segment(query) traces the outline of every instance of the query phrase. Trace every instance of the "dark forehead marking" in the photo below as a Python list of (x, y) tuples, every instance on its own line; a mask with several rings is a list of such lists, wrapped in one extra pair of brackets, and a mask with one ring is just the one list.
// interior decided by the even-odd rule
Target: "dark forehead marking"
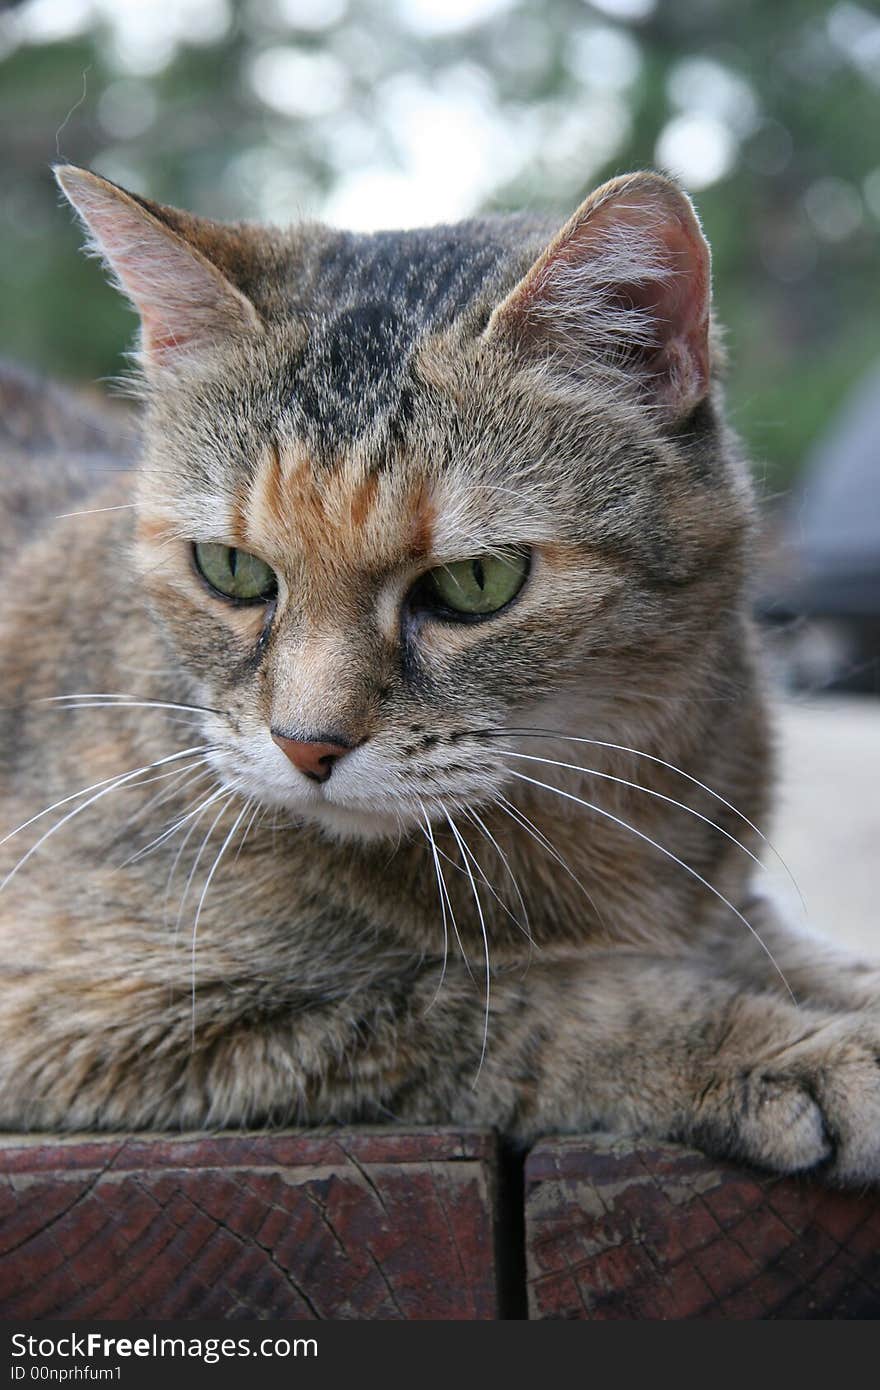
[(342, 233), (326, 245), (320, 259), (320, 285), (327, 296), (348, 303), (364, 298), (387, 303), (403, 315), (426, 327), (446, 322), (475, 296), (490, 275), (511, 255), (512, 228), (504, 224), (483, 221), (402, 232), (380, 232), (369, 235)]
[(360, 433), (380, 410), (391, 408), (415, 339), (415, 330), (389, 304), (374, 300), (359, 303), (343, 310), (323, 322), (313, 333), (295, 376), (293, 388), (298, 408), (327, 440), (328, 435), (340, 444)]
[(412, 384), (409, 370), (414, 348), (422, 337), (445, 327), (483, 295), (491, 301), (496, 297), (489, 292), (520, 272), (523, 255), (522, 232), (509, 222), (484, 221), (406, 232), (382, 232), (366, 236), (341, 233), (330, 237), (323, 247), (314, 281), (316, 295), (307, 310), (312, 330), (302, 356), (293, 368), (290, 384), (294, 407), (320, 458), (338, 457), (338, 450), (367, 430), (378, 416), (386, 417), (393, 431), (400, 428), (412, 403)]

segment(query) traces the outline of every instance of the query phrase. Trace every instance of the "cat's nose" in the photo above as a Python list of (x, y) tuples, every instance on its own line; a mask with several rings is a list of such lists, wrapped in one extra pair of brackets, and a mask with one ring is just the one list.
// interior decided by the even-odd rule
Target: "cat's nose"
[(299, 740), (288, 737), (274, 730), (270, 730), (272, 738), (299, 771), (312, 780), (324, 783), (329, 779), (336, 763), (351, 750), (351, 745), (342, 743), (311, 739)]

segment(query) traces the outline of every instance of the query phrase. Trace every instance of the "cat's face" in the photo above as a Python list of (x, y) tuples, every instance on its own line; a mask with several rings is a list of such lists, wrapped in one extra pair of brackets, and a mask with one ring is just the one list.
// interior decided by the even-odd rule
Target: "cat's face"
[[(77, 203), (142, 314), (150, 391), (136, 536), (136, 561), (146, 595), (203, 715), (213, 763), (229, 787), (344, 835), (378, 836), (502, 794), (509, 774), (493, 740), (505, 729), (561, 718), (560, 709), (590, 708), (593, 736), (615, 731), (614, 708), (682, 659), (696, 659), (707, 616), (681, 600), (685, 589), (706, 579), (707, 559), (730, 553), (742, 526), (743, 504), (719, 460), (714, 417), (708, 407), (707, 280), (704, 245), (685, 199), (662, 180), (621, 187), (627, 261), (619, 244), (609, 290), (608, 193), (577, 214), (542, 256), (533, 228), (472, 226), (447, 232), (355, 239), (307, 228), (279, 258), (279, 242), (258, 232), (236, 234), (236, 256), (252, 268), (235, 286), (215, 269), (234, 260), (228, 242), (181, 241), (162, 227), (148, 277), (127, 261), (120, 219), (146, 216), (125, 196), (94, 180)], [(725, 560), (709, 580), (714, 604), (734, 587), (736, 564)], [(640, 251), (632, 249), (634, 207), (652, 229)]]

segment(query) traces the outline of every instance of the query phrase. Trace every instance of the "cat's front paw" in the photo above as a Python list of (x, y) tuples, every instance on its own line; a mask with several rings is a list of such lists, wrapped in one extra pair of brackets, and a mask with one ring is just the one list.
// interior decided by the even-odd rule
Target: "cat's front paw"
[(704, 1147), (784, 1174), (820, 1170), (828, 1180), (845, 1184), (880, 1182), (880, 1022), (868, 1013), (835, 1018), (817, 1026), (810, 1026), (799, 1040), (782, 1047), (759, 1064), (715, 1075), (703, 1091), (697, 1109), (696, 1136)]

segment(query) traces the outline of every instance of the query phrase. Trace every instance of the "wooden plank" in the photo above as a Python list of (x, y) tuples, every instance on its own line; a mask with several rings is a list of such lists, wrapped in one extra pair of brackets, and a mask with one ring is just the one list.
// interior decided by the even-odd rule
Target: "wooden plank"
[(342, 1129), (323, 1131), (185, 1136), (32, 1137), (0, 1136), (0, 1315), (8, 1319), (241, 1318), (491, 1319), (499, 1316), (495, 1251), (497, 1147), (494, 1135), (481, 1132)]
[(540, 1319), (676, 1319), (875, 1318), (880, 1316), (880, 1192), (839, 1192), (804, 1179), (779, 1179), (708, 1159), (696, 1151), (672, 1145), (642, 1144), (609, 1136), (545, 1138), (528, 1155), (525, 1173), (526, 1261), (530, 1317)]

